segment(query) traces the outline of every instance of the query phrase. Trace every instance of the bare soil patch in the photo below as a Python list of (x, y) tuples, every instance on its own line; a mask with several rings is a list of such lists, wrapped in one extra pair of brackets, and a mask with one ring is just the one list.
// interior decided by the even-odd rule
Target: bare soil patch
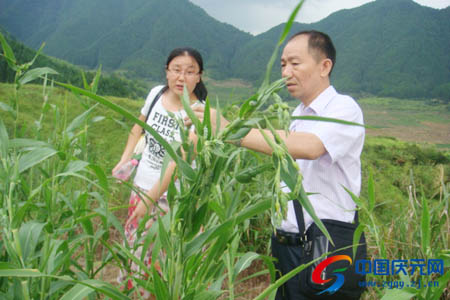
[(450, 144), (450, 123), (437, 123), (421, 121), (421, 126), (410, 127), (406, 126), (394, 126), (387, 128), (367, 129), (366, 133), (371, 136), (391, 136), (399, 139), (404, 141), (413, 142), (423, 142), (437, 144)]

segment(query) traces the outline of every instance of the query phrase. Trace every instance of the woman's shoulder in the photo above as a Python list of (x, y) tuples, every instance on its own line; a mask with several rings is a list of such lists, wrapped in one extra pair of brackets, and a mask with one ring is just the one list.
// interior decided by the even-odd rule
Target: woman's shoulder
[(154, 87), (153, 87), (150, 91), (146, 99), (147, 102), (149, 99), (153, 100), (156, 95), (166, 86), (164, 85), (158, 85)]

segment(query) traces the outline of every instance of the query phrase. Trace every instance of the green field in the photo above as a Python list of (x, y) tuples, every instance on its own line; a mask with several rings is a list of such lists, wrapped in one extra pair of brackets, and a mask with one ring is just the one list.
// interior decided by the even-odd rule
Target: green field
[(390, 98), (363, 98), (358, 101), (363, 110), (366, 123), (377, 128), (368, 130), (368, 135), (383, 136), (390, 136), (395, 137), (401, 140), (413, 142), (424, 142), (434, 144), (440, 147), (449, 149), (450, 143), (450, 104), (437, 100), (410, 100)]
[[(60, 278), (39, 278), (19, 281), (20, 269), (37, 269), (42, 273), (51, 273), (56, 276), (70, 276), (79, 282), (93, 279), (114, 284), (119, 268), (126, 268), (126, 261), (119, 259), (127, 256), (127, 250), (118, 246), (121, 242), (121, 227), (126, 218), (126, 206), (130, 189), (117, 183), (108, 174), (119, 159), (132, 123), (119, 114), (103, 106), (98, 106), (80, 123), (76, 119), (94, 105), (94, 101), (59, 88), (47, 88), (48, 102), (44, 96), (43, 86), (26, 84), (15, 96), (13, 84), (0, 84), (1, 120), (5, 125), (11, 145), (14, 138), (26, 138), (57, 151), (54, 156), (44, 160), (15, 177), (14, 165), (24, 166), (21, 157), (39, 149), (10, 147), (7, 155), (2, 157), (0, 172), (3, 206), (18, 213), (10, 222), (5, 218), (12, 215), (2, 209), (2, 226), (13, 230), (3, 231), (0, 246), (0, 260), (4, 269), (14, 268), (14, 277), (0, 277), (0, 297), (15, 290), (19, 296), (26, 290), (36, 297), (56, 284), (59, 290), (52, 290), (55, 295), (68, 295), (83, 288), (69, 283)], [(391, 137), (375, 137), (371, 132), (384, 129), (370, 129), (362, 156), (363, 182), (361, 197), (361, 221), (365, 226), (370, 257), (391, 259), (448, 257), (448, 190), (450, 153), (430, 144), (411, 143)], [(231, 217), (245, 210), (250, 203), (258, 205), (258, 197), (268, 192), (274, 177), (274, 171), (258, 174), (246, 185), (229, 184), (240, 169), (251, 168), (258, 164), (270, 162), (270, 158), (248, 151), (239, 154), (238, 159), (226, 169), (220, 168), (228, 182), (205, 187), (205, 200), (233, 209)], [(431, 107), (413, 100), (376, 99), (359, 99), (369, 125), (393, 128), (407, 128), (411, 137), (420, 125), (408, 126), (408, 122), (420, 124), (427, 122), (448, 126), (446, 106), (440, 105)], [(237, 265), (243, 253), (268, 254), (267, 242), (271, 233), (271, 214), (266, 211), (248, 219), (239, 229), (220, 259), (225, 274), (231, 274), (227, 267)], [(224, 284), (225, 296), (235, 291), (234, 299), (252, 299), (271, 283), (267, 271), (260, 276), (240, 283), (234, 278), (228, 278), (229, 285)], [(250, 95), (249, 87), (240, 83), (228, 82), (209, 82), (210, 94), (224, 99), (220, 106)], [(137, 115), (144, 102), (107, 96), (112, 103), (118, 104)], [(390, 291), (380, 288), (370, 288), (363, 299), (377, 299)], [(55, 266), (41, 258), (50, 257), (55, 246), (59, 244), (58, 260), (63, 264)], [(239, 278), (265, 269), (264, 264), (255, 261)], [(30, 246), (26, 243), (25, 234), (27, 229), (39, 236)], [(6, 246), (13, 241), (27, 246), (23, 256), (16, 246)], [(167, 229), (172, 243), (179, 242), (174, 235), (176, 228)], [(198, 248), (199, 261), (212, 259)], [(211, 215), (211, 223), (225, 217), (218, 212)], [(428, 289), (420, 299), (427, 299), (425, 293), (443, 291)], [(204, 283), (199, 281), (197, 287), (200, 291), (205, 289)], [(152, 236), (159, 243), (167, 243), (158, 236)], [(18, 108), (14, 113), (6, 110), (14, 105)], [(218, 244), (212, 244), (207, 253), (213, 251)], [(18, 238), (10, 233), (18, 230)], [(210, 176), (204, 175), (202, 180), (209, 180)], [(374, 182), (369, 184), (370, 173)], [(232, 147), (222, 151), (234, 151)], [(69, 255), (63, 256), (65, 250)]]

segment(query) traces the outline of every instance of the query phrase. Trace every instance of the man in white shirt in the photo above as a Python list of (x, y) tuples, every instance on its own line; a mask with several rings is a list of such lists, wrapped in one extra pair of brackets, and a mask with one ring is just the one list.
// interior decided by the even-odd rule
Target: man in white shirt
[[(287, 135), (283, 130), (278, 131), (289, 151), (298, 164), (303, 176), (303, 185), (306, 193), (315, 193), (308, 197), (319, 219), (331, 219), (349, 223), (353, 222), (355, 214), (355, 203), (343, 187), (348, 188), (354, 195), (359, 195), (361, 183), (361, 170), (360, 155), (363, 147), (365, 134), (364, 127), (343, 125), (338, 123), (306, 120), (294, 120)], [(326, 34), (315, 31), (303, 31), (291, 37), (284, 49), (281, 58), (282, 77), (287, 79), (286, 85), (290, 94), (301, 101), (292, 116), (318, 116), (339, 119), (363, 124), (363, 115), (358, 105), (351, 97), (338, 94), (330, 82), (330, 75), (335, 63), (336, 51), (330, 38)], [(286, 244), (280, 241), (293, 239), (279, 239), (275, 235), (272, 241), (272, 255), (278, 259), (277, 267), (283, 275), (298, 266), (295, 261), (297, 257), (303, 255), (303, 250), (297, 245)], [(252, 129), (240, 142), (240, 146), (271, 155), (272, 149), (265, 141), (258, 129)], [(287, 217), (277, 231), (277, 235), (295, 236), (304, 234), (299, 232), (293, 201), (289, 201)], [(299, 291), (299, 279), (296, 275), (278, 290), (276, 299), (306, 299)], [(303, 210), (306, 230), (312, 223), (312, 219), (307, 212)], [(197, 117), (202, 118), (202, 109), (196, 111)], [(210, 117), (215, 124), (215, 111)], [(221, 122), (223, 126), (229, 122), (222, 118)], [(265, 131), (270, 135), (270, 131)]]

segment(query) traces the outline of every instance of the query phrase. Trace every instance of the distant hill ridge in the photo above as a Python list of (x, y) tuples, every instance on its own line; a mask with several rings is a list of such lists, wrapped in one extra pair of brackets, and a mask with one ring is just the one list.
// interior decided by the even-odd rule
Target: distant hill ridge
[[(51, 78), (61, 82), (69, 83), (76, 86), (83, 87), (82, 72), (84, 72), (87, 82), (91, 83), (96, 72), (90, 71), (85, 71), (81, 68), (62, 60), (42, 54), (38, 56), (31, 69), (41, 67), (49, 67), (57, 71), (58, 75), (50, 75)], [(147, 95), (148, 89), (145, 84), (124, 78), (115, 74), (102, 74), (99, 83), (97, 94), (130, 98), (134, 99), (143, 98)], [(5, 38), (7, 42), (12, 49), (13, 53), (19, 64), (27, 63), (35, 57), (36, 51), (24, 45), (11, 36), (0, 25), (0, 32)], [(15, 78), (15, 73), (8, 65), (5, 59), (0, 56), (0, 82), (14, 82)]]
[[(253, 36), (212, 18), (202, 9), (186, 0), (91, 0), (61, 1), (0, 0), (0, 25), (27, 45), (36, 48), (46, 40), (45, 53), (92, 69), (101, 64), (108, 70), (119, 70), (127, 73), (130, 77), (136, 76), (151, 79), (160, 79), (163, 74), (163, 66), (168, 53), (173, 47), (189, 45), (198, 49), (203, 54), (208, 75), (216, 79), (235, 77), (257, 83), (261, 80), (266, 64), (284, 25), (277, 26), (257, 36)], [(425, 97), (450, 98), (450, 29), (450, 8), (439, 10), (421, 6), (411, 0), (378, 0), (356, 8), (339, 11), (320, 21), (312, 24), (294, 24), (291, 32), (312, 28), (329, 33), (338, 48), (337, 64), (332, 79), (335, 86), (343, 92), (368, 93), (377, 95), (416, 98)], [(279, 76), (279, 69), (275, 68), (274, 77)]]

